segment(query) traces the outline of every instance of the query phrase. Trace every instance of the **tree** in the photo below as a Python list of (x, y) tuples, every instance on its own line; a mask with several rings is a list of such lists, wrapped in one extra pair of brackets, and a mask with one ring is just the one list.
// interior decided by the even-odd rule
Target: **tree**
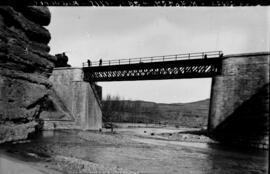
[(105, 100), (102, 101), (102, 108), (103, 116), (103, 120), (105, 124), (110, 123), (111, 130), (113, 133), (113, 126), (112, 122), (113, 120), (117, 120), (117, 112), (118, 112), (123, 109), (123, 103), (124, 102), (120, 101), (120, 97), (118, 95), (116, 96), (107, 95)]

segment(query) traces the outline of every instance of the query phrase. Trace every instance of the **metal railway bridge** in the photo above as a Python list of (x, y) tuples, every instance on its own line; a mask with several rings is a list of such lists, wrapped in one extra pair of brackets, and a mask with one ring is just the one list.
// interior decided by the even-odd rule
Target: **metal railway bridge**
[(94, 82), (111, 81), (124, 81), (147, 80), (169, 79), (192, 78), (213, 77), (213, 76), (221, 74), (221, 64), (223, 55), (222, 51), (212, 51), (208, 52), (205, 52), (182, 54), (147, 57), (125, 59), (100, 61), (83, 63), (84, 79), (86, 81)]

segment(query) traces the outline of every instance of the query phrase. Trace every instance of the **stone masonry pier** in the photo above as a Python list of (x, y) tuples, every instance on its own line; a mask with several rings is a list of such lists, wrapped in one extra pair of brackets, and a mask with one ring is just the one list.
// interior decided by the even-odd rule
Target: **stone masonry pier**
[(223, 143), (243, 145), (253, 146), (261, 148), (268, 148), (269, 126), (269, 68), (270, 52), (261, 52), (259, 53), (229, 55), (225, 56), (222, 62), (222, 70), (221, 75), (213, 77), (212, 82), (211, 96), (209, 117), (208, 128), (211, 133), (212, 137)]
[(97, 86), (83, 80), (83, 72), (81, 68), (74, 68), (67, 67), (63, 68), (55, 68), (52, 74), (49, 79), (52, 82), (54, 91), (57, 96), (62, 102), (70, 114), (68, 120), (56, 119), (51, 118), (44, 121), (44, 129), (71, 129), (94, 130), (99, 130), (102, 126), (102, 114), (100, 104), (100, 99), (95, 89)]

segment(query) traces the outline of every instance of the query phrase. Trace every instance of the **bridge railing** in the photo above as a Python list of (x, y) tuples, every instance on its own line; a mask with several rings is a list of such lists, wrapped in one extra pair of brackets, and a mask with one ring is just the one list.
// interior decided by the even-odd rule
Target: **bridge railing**
[(90, 67), (103, 66), (122, 65), (134, 64), (145, 63), (159, 62), (174, 61), (180, 60), (197, 59), (204, 59), (221, 57), (223, 55), (222, 51), (210, 51), (206, 52), (191, 53), (183, 54), (168, 55), (160, 56), (145, 57), (133, 58), (126, 59), (110, 60), (105, 60), (89, 62), (83, 62), (83, 67)]

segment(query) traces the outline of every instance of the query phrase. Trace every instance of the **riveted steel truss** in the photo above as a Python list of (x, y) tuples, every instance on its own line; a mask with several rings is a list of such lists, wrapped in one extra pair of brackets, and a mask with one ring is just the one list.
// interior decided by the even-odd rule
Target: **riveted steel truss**
[(84, 80), (93, 82), (104, 81), (122, 81), (145, 80), (172, 79), (191, 78), (195, 78), (212, 77), (216, 75), (220, 74), (221, 68), (221, 63), (222, 59), (218, 58), (213, 58), (209, 59), (200, 59), (184, 60), (161, 62), (143, 63), (122, 65), (118, 65), (89, 67), (83, 67), (84, 73)]

